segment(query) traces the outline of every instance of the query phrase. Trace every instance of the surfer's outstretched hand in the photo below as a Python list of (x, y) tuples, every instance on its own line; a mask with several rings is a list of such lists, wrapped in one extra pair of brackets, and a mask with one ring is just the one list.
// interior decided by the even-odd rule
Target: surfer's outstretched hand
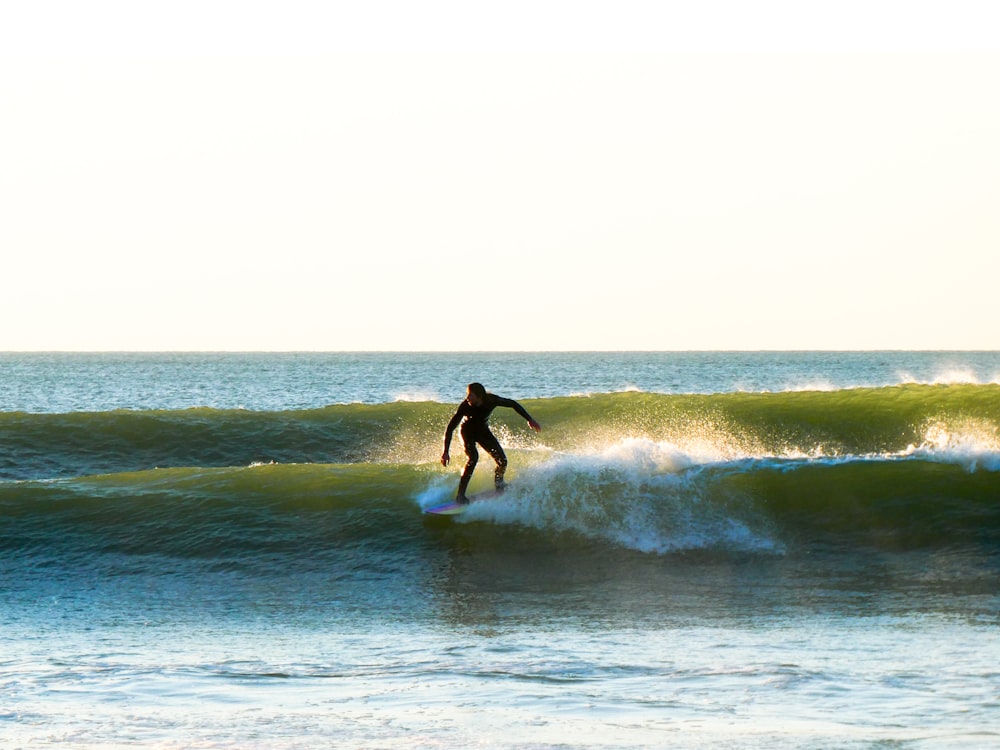
[(450, 457), (449, 452), (445, 451), (442, 455), (440, 460), (443, 466), (447, 467), (450, 461)]
[(530, 428), (537, 432), (541, 432), (541, 427), (539, 423), (533, 420), (529, 420), (528, 423)]

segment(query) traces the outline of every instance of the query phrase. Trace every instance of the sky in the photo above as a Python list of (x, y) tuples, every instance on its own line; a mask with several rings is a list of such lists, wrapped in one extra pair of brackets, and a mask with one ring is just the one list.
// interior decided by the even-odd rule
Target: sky
[(1000, 349), (996, 293), (1000, 262), (1000, 41), (992, 2), (898, 0), (639, 2), (632, 0), (433, 1), (173, 0), (0, 2), (0, 248), (4, 262), (0, 350), (448, 350)]

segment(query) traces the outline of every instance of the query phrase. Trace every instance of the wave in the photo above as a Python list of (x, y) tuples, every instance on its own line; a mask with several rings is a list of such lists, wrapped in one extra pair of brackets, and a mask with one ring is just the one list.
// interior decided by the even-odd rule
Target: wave
[[(813, 554), (819, 548), (902, 550), (928, 548), (1000, 550), (1000, 474), (997, 454), (971, 468), (941, 455), (834, 458), (746, 458), (709, 462), (669, 444), (632, 439), (586, 454), (516, 450), (510, 490), (498, 499), (476, 502), (461, 518), (447, 519), (423, 515), (420, 511), (453, 493), (456, 477), (439, 466), (364, 463), (324, 465), (262, 465), (249, 467), (168, 469), (68, 479), (0, 483), (0, 511), (5, 525), (0, 540), (0, 556), (60, 565), (99, 558), (160, 566), (164, 558), (227, 565), (310, 567), (326, 565), (329, 555), (356, 548), (364, 566), (399, 564), (441, 542), (440, 528), (461, 536), (465, 545), (505, 546), (516, 528), (523, 544), (555, 545), (565, 549), (597, 545), (654, 554), (702, 552), (779, 555)], [(490, 477), (477, 475), (476, 482), (481, 489)]]
[(543, 531), (571, 532), (634, 550), (659, 553), (711, 550), (776, 553), (809, 548), (813, 543), (890, 547), (1000, 542), (1000, 451), (925, 447), (899, 454), (821, 458), (762, 457), (720, 458), (705, 453), (691, 454), (670, 443), (633, 439), (589, 453), (548, 456), (528, 466), (520, 475), (523, 488), (496, 501), (473, 505), (463, 518), (532, 527)]
[[(947, 385), (906, 385), (871, 389), (675, 395), (630, 392), (525, 400), (524, 404), (545, 428), (540, 437), (528, 432), (510, 410), (497, 410), (492, 423), (506, 445), (516, 448), (546, 448), (563, 452), (581, 452), (635, 438), (671, 444), (690, 454), (729, 460), (744, 457), (827, 457), (915, 453), (926, 447), (976, 454), (998, 451), (1000, 416), (1000, 385)], [(256, 463), (432, 463), (440, 453), (443, 429), (455, 406), (428, 401), (399, 400), (392, 403), (337, 405), (319, 409), (272, 412), (206, 409), (148, 411), (78, 412), (66, 414), (0, 413), (0, 479), (62, 478), (163, 468), (247, 466)]]
[(380, 405), (340, 405), (316, 410), (261, 412), (201, 408), (180, 410), (89, 412), (54, 414), (0, 413), (0, 479), (55, 478), (142, 470), (153, 468), (246, 466), (255, 463), (353, 463), (384, 451), (385, 444), (410, 430), (431, 429), (423, 420), (433, 419), (442, 408), (404, 402)]
[[(1000, 386), (959, 384), (753, 394), (669, 395), (632, 392), (523, 401), (545, 430), (537, 436), (515, 415), (499, 409), (492, 421), (511, 457), (510, 490), (500, 499), (478, 503), (456, 521), (425, 516), (419, 511), (452, 495), (458, 472), (438, 465), (443, 429), (455, 406), (411, 401), (280, 412), (205, 409), (57, 414), (0, 413), (0, 557), (65, 568), (67, 561), (201, 561), (211, 565), (281, 565), (293, 568), (323, 565), (333, 550), (357, 549), (360, 566), (405, 561), (447, 538), (471, 545), (509, 545), (514, 528), (520, 544), (596, 545), (655, 554), (706, 552), (794, 555), (832, 547), (895, 549), (935, 547), (1000, 550)], [(483, 489), (491, 478), (487, 467), (478, 471), (471, 490)]]

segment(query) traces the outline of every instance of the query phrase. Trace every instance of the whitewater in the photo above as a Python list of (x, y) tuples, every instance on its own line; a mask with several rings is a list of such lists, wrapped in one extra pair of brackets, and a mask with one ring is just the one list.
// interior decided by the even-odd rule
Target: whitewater
[[(1000, 353), (775, 353), (233, 354), (1, 355), (7, 387), (0, 417), (0, 691), (0, 739), (5, 747), (303, 748), (308, 747), (984, 747), (1000, 739), (997, 613), (1000, 596)], [(491, 424), (510, 456), (509, 492), (456, 518), (427, 517), (420, 511), (451, 496), (461, 467), (439, 465), (444, 426), (471, 379), (523, 403), (544, 428), (536, 435), (514, 413), (495, 412)], [(493, 473), (483, 459), (472, 490), (486, 488)]]

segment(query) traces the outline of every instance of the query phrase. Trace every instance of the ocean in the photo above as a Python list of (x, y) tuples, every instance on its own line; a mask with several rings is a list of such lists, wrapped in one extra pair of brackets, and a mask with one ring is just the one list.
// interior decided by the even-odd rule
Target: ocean
[[(0, 354), (0, 746), (7, 748), (719, 748), (980, 748), (1000, 746), (1000, 352), (661, 352), (634, 353)], [(434, 517), (420, 511), (453, 495), (463, 463), (458, 434), (448, 469), (439, 464), (444, 428), (472, 380), (520, 402), (543, 427), (537, 435), (509, 408), (495, 411), (491, 423), (509, 455), (508, 492), (457, 517)], [(483, 455), (471, 490), (490, 486), (493, 461)]]

